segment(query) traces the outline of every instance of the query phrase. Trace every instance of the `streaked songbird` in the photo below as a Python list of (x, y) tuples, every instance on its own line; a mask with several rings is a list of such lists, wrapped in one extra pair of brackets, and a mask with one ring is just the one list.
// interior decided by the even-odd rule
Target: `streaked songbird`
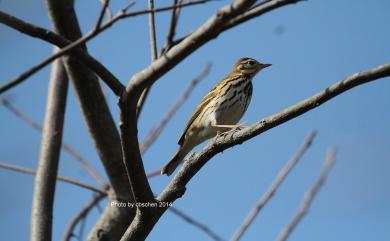
[(179, 164), (184, 158), (193, 148), (206, 140), (211, 138), (220, 133), (224, 133), (230, 130), (243, 128), (243, 124), (237, 124), (247, 109), (251, 99), (253, 86), (252, 81), (253, 77), (264, 68), (271, 66), (271, 64), (264, 64), (252, 58), (240, 58), (233, 66), (229, 74), (214, 87), (202, 100), (193, 113), (187, 124), (183, 133), (178, 142), (179, 148), (174, 156), (168, 164), (161, 170), (161, 174), (171, 175), (175, 170)]

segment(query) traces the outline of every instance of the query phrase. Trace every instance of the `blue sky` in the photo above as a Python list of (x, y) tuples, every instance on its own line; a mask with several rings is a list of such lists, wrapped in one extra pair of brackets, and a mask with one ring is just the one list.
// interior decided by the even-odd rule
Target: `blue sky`
[[(186, 195), (173, 205), (208, 225), (225, 239), (229, 239), (279, 171), (313, 128), (319, 130), (315, 142), (241, 240), (274, 240), (282, 228), (286, 226), (302, 200), (304, 194), (318, 175), (328, 147), (335, 146), (338, 151), (335, 166), (309, 212), (288, 240), (295, 241), (349, 240), (360, 241), (372, 240), (381, 241), (390, 240), (390, 192), (389, 188), (390, 152), (390, 77), (355, 88), (308, 113), (263, 134), (241, 145), (225, 151), (212, 159), (188, 185)], [(254, 78), (254, 96), (243, 121), (250, 124), (314, 94), (335, 82), (358, 71), (369, 69), (390, 61), (390, 32), (387, 27), (390, 20), (390, 2), (385, 0), (367, 1), (322, 1), (310, 0), (282, 8), (230, 30), (204, 46), (159, 80), (153, 88), (144, 109), (139, 126), (140, 140), (155, 125), (187, 85), (203, 68), (205, 64), (212, 63), (211, 73), (195, 89), (188, 100), (173, 118), (158, 140), (144, 156), (145, 169), (151, 170), (164, 165), (177, 149), (177, 141), (187, 120), (196, 106), (209, 89), (223, 77), (236, 59), (243, 56), (252, 57), (273, 65)], [(147, 16), (122, 21), (88, 44), (89, 52), (104, 64), (125, 84), (132, 75), (146, 67), (150, 60)], [(29, 223), (33, 184), (33, 177), (0, 169), (0, 223), (2, 240), (28, 240)], [(50, 45), (23, 35), (0, 24), (0, 84), (13, 78), (49, 55), (52, 49)], [(40, 134), (0, 106), (0, 161), (35, 168), (39, 150)], [(43, 120), (49, 72), (48, 66), (5, 95), (19, 108), (39, 122)], [(71, 144), (103, 174), (103, 169), (89, 136), (72, 89), (69, 94), (66, 114), (64, 141)], [(55, 201), (53, 239), (59, 241), (70, 218), (91, 198), (91, 192), (58, 182)], [(149, 236), (150, 240), (209, 240), (206, 235), (167, 211)], [(23, 0), (1, 0), (0, 9), (37, 25), (51, 28), (43, 1)], [(229, 1), (220, 1), (183, 10), (176, 36), (181, 36), (200, 25), (217, 9)], [(61, 153), (59, 174), (92, 184), (97, 185), (71, 156)], [(84, 34), (94, 25), (101, 5), (97, 1), (75, 1)], [(157, 16), (157, 37), (159, 48), (164, 44), (170, 13), (162, 13)], [(171, 179), (162, 176), (151, 179), (152, 190), (158, 194)], [(87, 220), (87, 231), (94, 224), (99, 212), (95, 209)], [(114, 97), (111, 93), (109, 103), (116, 121), (118, 114)], [(114, 11), (125, 5), (127, 1), (113, 1)], [(146, 4), (141, 0), (134, 8), (141, 9)], [(165, 5), (171, 1), (159, 1), (158, 5)]]

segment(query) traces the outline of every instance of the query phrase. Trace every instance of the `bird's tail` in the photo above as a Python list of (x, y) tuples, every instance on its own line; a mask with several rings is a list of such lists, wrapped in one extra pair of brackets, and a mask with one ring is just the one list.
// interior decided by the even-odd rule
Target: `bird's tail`
[(161, 174), (165, 174), (168, 176), (170, 176), (175, 170), (182, 160), (183, 160), (187, 153), (185, 149), (182, 147), (180, 147), (174, 156), (167, 165), (162, 168), (161, 173)]

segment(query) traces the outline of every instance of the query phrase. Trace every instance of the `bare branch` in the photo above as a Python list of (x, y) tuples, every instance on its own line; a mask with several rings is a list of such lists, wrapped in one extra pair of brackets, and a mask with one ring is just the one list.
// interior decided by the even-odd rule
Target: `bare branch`
[[(236, 26), (254, 18), (262, 15), (273, 10), (290, 4), (294, 4), (304, 0), (265, 0), (253, 5), (250, 9), (242, 13), (234, 18), (230, 20), (222, 27), (221, 32), (225, 31)], [(173, 41), (170, 47), (177, 45), (193, 33), (191, 33), (187, 35), (179, 38)], [(163, 52), (166, 51), (165, 48)]]
[(52, 239), (52, 220), (56, 182), (61, 145), (65, 110), (68, 85), (68, 78), (65, 69), (61, 60), (57, 60), (53, 65), (49, 84), (45, 118), (40, 149), (38, 164), (34, 185), (33, 200), (31, 215), (31, 230), (30, 239), (33, 241), (47, 241)]
[(149, 178), (157, 176), (161, 176), (161, 168), (158, 168), (152, 171), (147, 173), (147, 178)]
[[(169, 29), (167, 36), (166, 43), (164, 47), (161, 52), (164, 53), (171, 47), (173, 42), (179, 17), (180, 13), (180, 8), (176, 8), (172, 10), (172, 12), (171, 19)], [(179, 0), (174, 0), (174, 5), (181, 4), (182, 2), (182, 0), (180, 0), (180, 2), (179, 4)]]
[[(73, 180), (73, 179), (61, 176), (57, 176), (56, 179), (60, 181), (84, 188), (92, 191), (98, 193), (102, 194), (107, 195), (107, 192), (105, 191), (85, 183), (79, 181)], [(34, 175), (36, 175), (36, 171), (32, 169), (18, 166), (9, 164), (7, 163), (0, 162), (0, 168), (1, 168), (17, 172), (22, 173)]]
[[(65, 46), (62, 46), (61, 50), (50, 56), (41, 62), (37, 64), (28, 70), (24, 72), (14, 79), (0, 86), (0, 94), (12, 88), (21, 83), (29, 77), (56, 59), (62, 56), (67, 54), (83, 45), (88, 41), (95, 37), (102, 32), (110, 27), (116, 22), (121, 19), (126, 18), (133, 17), (145, 14), (152, 12), (161, 12), (170, 10), (175, 8), (182, 7), (186, 7), (198, 4), (209, 2), (211, 0), (199, 0), (201, 1), (196, 1), (185, 3), (179, 6), (178, 5), (159, 8), (152, 10), (143, 10), (127, 13), (123, 10), (113, 18), (111, 19), (98, 29), (94, 29), (88, 34)], [(123, 86), (115, 77), (114, 79), (112, 74), (109, 78), (101, 78), (110, 88), (117, 96), (121, 96), (123, 90)], [(100, 73), (101, 72), (106, 72), (105, 75), (110, 75), (106, 71), (106, 69), (100, 69), (102, 66), (98, 61), (94, 61), (89, 63), (90, 65), (94, 65), (94, 71), (98, 65)], [(4, 15), (5, 13), (1, 12), (0, 21), (5, 24)], [(83, 56), (84, 59), (87, 56)], [(92, 59), (87, 60), (92, 61)]]
[(305, 195), (303, 202), (291, 221), (286, 228), (282, 230), (277, 239), (277, 241), (285, 241), (291, 234), (297, 225), (307, 213), (312, 202), (318, 192), (324, 183), (333, 165), (335, 157), (335, 149), (331, 148), (328, 152), (324, 165), (321, 171), (320, 175), (312, 187), (308, 191)]
[[(113, 18), (113, 14), (109, 6), (107, 6), (106, 10), (107, 14), (109, 17), (109, 19), (112, 19)], [(105, 0), (100, 0), (100, 2), (104, 5), (105, 4)]]
[(101, 0), (103, 1), (103, 5), (99, 14), (99, 16), (95, 26), (94, 31), (96, 31), (100, 29), (106, 10), (109, 10), (109, 6), (108, 8), (109, 2), (111, 0)]
[(259, 200), (255, 206), (246, 217), (244, 221), (241, 226), (240, 226), (232, 237), (230, 241), (239, 241), (247, 229), (252, 223), (258, 214), (262, 209), (274, 195), (276, 191), (292, 169), (299, 161), (308, 148), (310, 147), (314, 137), (315, 137), (316, 133), (315, 131), (311, 131), (303, 144), (298, 150), (291, 160), (282, 168), (275, 179), (267, 190)]
[(155, 9), (154, 6), (154, 0), (148, 0), (149, 8), (150, 12), (149, 13), (149, 26), (150, 42), (151, 58), (151, 62), (152, 62), (158, 58), (157, 50), (156, 34), (155, 19), (153, 10)]
[(85, 207), (84, 207), (72, 218), (67, 227), (64, 236), (63, 241), (70, 241), (72, 237), (74, 232), (73, 231), (80, 220), (84, 219), (93, 208), (94, 207), (98, 205), (98, 203), (107, 195), (100, 194), (99, 195), (95, 195), (90, 202), (89, 201)]
[[(62, 146), (63, 150), (80, 162), (80, 163), (84, 168), (101, 186), (106, 186), (107, 184), (103, 177), (101, 177), (96, 169), (85, 159), (81, 156), (82, 155), (69, 145), (65, 143), (62, 143), (61, 148)], [(23, 121), (30, 125), (33, 128), (41, 132), (42, 130), (42, 126), (26, 114), (17, 108), (9, 101), (5, 98), (0, 96), (0, 103), (4, 105), (8, 110), (14, 114)]]
[[(210, 70), (211, 66), (211, 64), (209, 64), (205, 66), (205, 67), (199, 75), (192, 80), (191, 79), (190, 83), (187, 88), (183, 93), (176, 101), (172, 107), (166, 112), (161, 120), (158, 125), (153, 128), (148, 134), (142, 143), (141, 142), (140, 148), (141, 154), (145, 154), (143, 153), (153, 144), (160, 134), (166, 125), (172, 117), (189, 96), (190, 94), (198, 83), (207, 76)], [(149, 173), (147, 177), (150, 177)]]
[(168, 210), (175, 214), (181, 218), (188, 223), (200, 229), (201, 230), (214, 240), (217, 241), (223, 241), (224, 239), (222, 238), (212, 230), (206, 225), (194, 219), (183, 212), (174, 207), (170, 207)]
[[(150, 42), (151, 58), (151, 62), (155, 61), (158, 57), (157, 50), (156, 33), (155, 24), (155, 19), (153, 10), (154, 8), (154, 0), (148, 0), (149, 10), (152, 10), (149, 14), (149, 28)], [(145, 102), (146, 102), (147, 97), (152, 86), (148, 86), (148, 87), (144, 89), (138, 101), (137, 106), (136, 113), (137, 111), (137, 118), (139, 119), (142, 110)]]
[(294, 4), (304, 0), (272, 0), (270, 1), (264, 1), (260, 3), (253, 6), (250, 10), (243, 13), (231, 20), (226, 24), (225, 25), (223, 29), (224, 31), (231, 28), (243, 23), (249, 20), (264, 14), (273, 10), (290, 4)]
[(68, 47), (68, 50), (62, 50), (58, 52), (53, 56), (51, 56), (42, 62), (13, 80), (0, 86), (0, 93), (4, 92), (20, 83), (50, 62), (68, 52), (76, 55), (85, 65), (96, 73), (113, 91), (116, 95), (120, 95), (124, 87), (116, 77), (103, 65), (98, 61), (92, 57), (85, 51), (83, 49), (79, 48), (84, 40), (81, 40), (77, 43), (73, 43), (67, 39), (49, 30), (30, 24), (5, 13), (0, 11), (0, 22), (16, 30), (33, 37), (38, 38), (55, 45), (60, 48)]

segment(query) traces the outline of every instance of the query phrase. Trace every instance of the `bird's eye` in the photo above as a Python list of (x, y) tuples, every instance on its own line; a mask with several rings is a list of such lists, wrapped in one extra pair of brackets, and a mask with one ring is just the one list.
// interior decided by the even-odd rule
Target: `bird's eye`
[(252, 61), (248, 61), (247, 64), (251, 66), (252, 66), (256, 63), (255, 62), (251, 60)]

